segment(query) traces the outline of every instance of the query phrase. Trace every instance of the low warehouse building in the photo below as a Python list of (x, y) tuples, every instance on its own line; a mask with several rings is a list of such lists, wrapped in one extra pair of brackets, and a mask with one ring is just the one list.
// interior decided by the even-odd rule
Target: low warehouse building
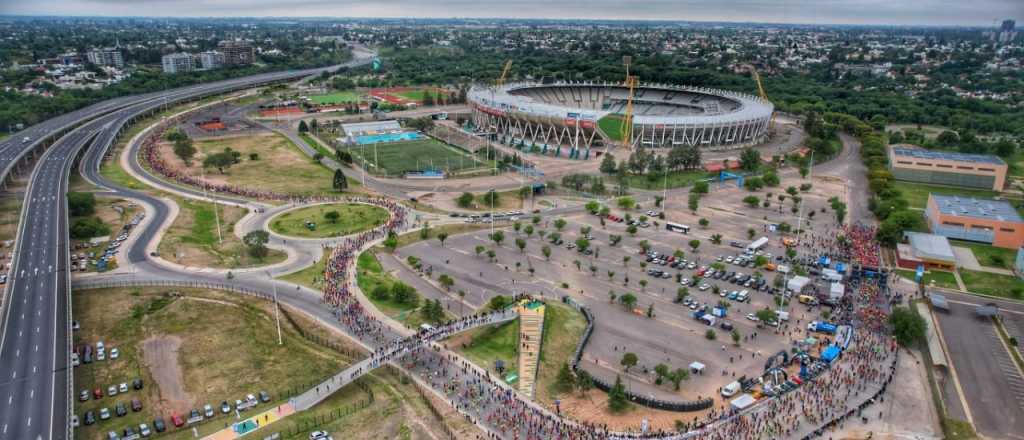
[(1011, 249), (1018, 249), (1024, 242), (1024, 221), (1013, 205), (1003, 200), (968, 198), (930, 194), (924, 215), (932, 232), (945, 237), (991, 244), (994, 246)]
[(899, 267), (913, 270), (923, 265), (926, 269), (954, 270), (956, 266), (955, 254), (946, 237), (940, 235), (912, 232), (906, 232), (907, 243), (897, 245)]
[(892, 146), (889, 151), (889, 162), (890, 170), (896, 179), (915, 182), (963, 187), (989, 189), (1001, 192), (1005, 184), (1008, 166), (1002, 159), (993, 155), (967, 154), (925, 150), (904, 144)]

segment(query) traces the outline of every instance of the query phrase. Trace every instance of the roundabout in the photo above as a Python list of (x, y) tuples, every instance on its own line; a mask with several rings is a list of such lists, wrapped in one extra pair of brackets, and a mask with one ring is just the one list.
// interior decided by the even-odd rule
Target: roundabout
[(301, 238), (322, 238), (337, 237), (365, 231), (380, 225), (388, 220), (388, 212), (384, 209), (376, 206), (353, 203), (333, 203), (299, 207), (279, 214), (269, 220), (269, 229), (278, 235)]

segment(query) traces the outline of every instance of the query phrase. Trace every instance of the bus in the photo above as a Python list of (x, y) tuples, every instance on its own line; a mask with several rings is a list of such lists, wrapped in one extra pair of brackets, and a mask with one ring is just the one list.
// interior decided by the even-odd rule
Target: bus
[(668, 222), (666, 222), (665, 225), (668, 231), (676, 232), (680, 232), (684, 234), (688, 234), (690, 227), (685, 225)]

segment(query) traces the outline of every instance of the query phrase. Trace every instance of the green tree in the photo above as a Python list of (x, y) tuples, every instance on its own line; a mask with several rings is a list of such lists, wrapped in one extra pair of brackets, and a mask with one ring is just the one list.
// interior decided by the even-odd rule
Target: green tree
[(619, 299), (620, 303), (627, 308), (631, 309), (636, 305), (637, 301), (637, 297), (631, 293), (627, 293), (620, 296)]
[(499, 230), (494, 232), (490, 235), (490, 239), (495, 242), (496, 245), (500, 246), (503, 241), (505, 237), (503, 232)]
[(892, 311), (889, 317), (889, 322), (892, 327), (893, 334), (897, 341), (899, 343), (905, 347), (911, 347), (919, 343), (924, 340), (926, 328), (926, 322), (917, 312), (905, 307), (895, 307)]
[(191, 161), (197, 151), (193, 144), (192, 140), (186, 137), (174, 141), (173, 150), (176, 156), (180, 158), (187, 166), (191, 166)]
[(693, 239), (688, 242), (688, 245), (691, 247), (692, 251), (696, 252), (701, 243), (699, 239)]
[(610, 411), (617, 413), (624, 411), (630, 404), (620, 377), (617, 374), (615, 383), (608, 392), (608, 406)]
[(760, 203), (760, 199), (756, 196), (752, 195), (749, 195), (743, 198), (743, 202), (752, 208), (756, 208), (759, 204)]
[(95, 207), (96, 201), (94, 193), (90, 192), (68, 192), (67, 195), (68, 210), (70, 215), (75, 217), (93, 215), (95, 212)]
[(450, 235), (446, 232), (442, 231), (437, 234), (436, 238), (437, 238), (441, 246), (444, 247), (444, 243), (449, 236)]
[(681, 382), (689, 379), (689, 373), (686, 369), (678, 368), (669, 375), (669, 379), (673, 384), (675, 391), (679, 391)]
[(269, 253), (266, 245), (269, 241), (269, 232), (262, 230), (255, 230), (246, 234), (243, 238), (243, 242), (246, 246), (249, 254), (253, 257), (258, 259), (262, 259)]
[(468, 192), (464, 192), (458, 197), (456, 199), (457, 206), (464, 208), (469, 208), (473, 205), (474, 198), (473, 194)]
[(709, 226), (710, 222), (705, 218), (700, 218), (698, 222), (698, 223), (702, 228), (706, 228)]
[(498, 206), (500, 203), (500, 196), (495, 190), (490, 190), (482, 196), (481, 201), (487, 206)]
[(337, 223), (340, 218), (341, 217), (339, 212), (335, 210), (331, 210), (324, 214), (324, 218), (330, 223), (334, 224)]
[(748, 147), (741, 152), (740, 159), (740, 167), (744, 170), (752, 172), (757, 170), (759, 168), (761, 160), (760, 153), (755, 149)]
[(567, 223), (564, 219), (560, 218), (559, 218), (554, 221), (554, 225), (557, 231), (562, 231), (562, 230), (567, 224)]
[(636, 204), (635, 200), (632, 197), (626, 196), (617, 199), (617, 206), (624, 210), (630, 210), (634, 208)]
[(307, 133), (309, 130), (309, 128), (305, 121), (306, 120), (301, 120), (298, 127), (298, 132), (301, 133)]
[(551, 248), (549, 246), (545, 245), (541, 248), (541, 251), (547, 261), (550, 261), (550, 256), (552, 252)]
[(446, 274), (439, 275), (438, 282), (449, 292), (454, 284), (454, 279), (450, 276)]
[(575, 378), (567, 362), (563, 362), (560, 367), (556, 376), (555, 387), (558, 392), (564, 393), (570, 391), (576, 387)]
[(601, 162), (599, 169), (600, 172), (606, 174), (615, 174), (617, 169), (616, 164), (615, 157), (611, 154), (605, 154)]
[(519, 238), (518, 237), (514, 240), (516, 245), (523, 254), (524, 254), (527, 243), (525, 239)]
[(335, 170), (333, 177), (332, 185), (335, 190), (339, 191), (343, 191), (348, 188), (348, 184), (347, 179), (341, 168)]
[(486, 248), (482, 245), (476, 245), (474, 249), (476, 255), (479, 256)]
[(704, 180), (695, 182), (692, 191), (693, 193), (702, 194), (707, 194), (709, 191), (709, 183)]
[(696, 213), (698, 209), (700, 200), (700, 195), (697, 193), (691, 192), (688, 198), (688, 207), (692, 213)]
[(624, 371), (628, 372), (630, 368), (635, 367), (638, 363), (638, 357), (635, 353), (627, 352), (623, 356), (619, 364), (624, 367)]

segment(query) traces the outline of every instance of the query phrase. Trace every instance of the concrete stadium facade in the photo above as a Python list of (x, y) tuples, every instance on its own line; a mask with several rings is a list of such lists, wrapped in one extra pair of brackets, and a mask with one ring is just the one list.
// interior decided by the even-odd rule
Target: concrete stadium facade
[[(541, 146), (545, 148), (570, 148), (570, 157), (589, 157), (589, 149), (619, 144), (600, 129), (599, 121), (611, 115), (622, 115), (625, 109), (629, 92), (623, 83), (566, 82), (552, 84), (518, 83), (497, 87), (473, 87), (468, 94), (474, 124), (479, 129), (493, 134), (503, 143), (520, 146)], [(628, 143), (628, 147), (670, 148), (677, 145), (699, 146), (708, 149), (729, 149), (743, 147), (765, 141), (774, 108), (771, 103), (756, 96), (724, 90), (659, 84), (641, 84), (635, 91), (633, 101), (634, 112), (633, 131)]]

